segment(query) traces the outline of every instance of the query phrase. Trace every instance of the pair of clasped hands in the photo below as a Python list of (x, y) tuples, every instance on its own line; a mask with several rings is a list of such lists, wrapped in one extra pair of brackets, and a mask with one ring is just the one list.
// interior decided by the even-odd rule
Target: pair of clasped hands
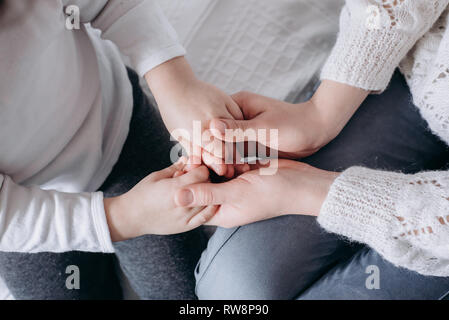
[[(213, 86), (197, 79), (184, 57), (178, 57), (162, 64), (146, 74), (145, 78), (158, 104), (164, 123), (170, 132), (180, 128), (192, 133), (194, 121), (201, 121), (201, 131), (209, 130), (217, 141), (226, 141), (225, 130), (278, 129), (277, 149), (279, 157), (276, 174), (260, 175), (261, 164), (228, 164), (213, 151), (186, 139), (178, 139), (182, 146), (196, 156), (184, 157), (172, 166), (149, 175), (128, 192), (118, 197), (105, 199), (104, 204), (112, 240), (119, 241), (147, 234), (165, 235), (185, 232), (205, 224), (229, 228), (288, 214), (312, 215), (317, 216), (330, 188), (338, 173), (321, 170), (291, 159), (298, 159), (314, 153), (338, 135), (368, 93), (362, 90), (332, 81), (323, 81), (315, 94), (308, 102), (292, 104), (247, 92), (242, 92), (229, 96)], [(210, 183), (210, 170), (227, 179), (223, 183)]]

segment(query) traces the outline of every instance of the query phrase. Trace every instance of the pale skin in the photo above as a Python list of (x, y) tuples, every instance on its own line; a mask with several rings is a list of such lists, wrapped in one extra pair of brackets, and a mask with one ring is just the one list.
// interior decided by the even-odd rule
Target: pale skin
[[(221, 184), (199, 183), (178, 191), (175, 200), (180, 207), (189, 207), (201, 205), (220, 205), (218, 211), (208, 224), (229, 228), (275, 217), (287, 214), (294, 214), (318, 216), (332, 184), (339, 174), (335, 172), (324, 171), (299, 162), (288, 160), (279, 160), (279, 169), (275, 175), (260, 175), (258, 169), (247, 172), (232, 180)], [(242, 110), (245, 120), (223, 119), (212, 119), (211, 126), (217, 138), (225, 140), (224, 129), (279, 129), (279, 156), (287, 158), (300, 158), (314, 153), (337, 136), (370, 92), (343, 84), (324, 80), (311, 100), (304, 103), (291, 104), (246, 92), (237, 93), (233, 97)]]
[(299, 162), (281, 159), (277, 173), (273, 175), (260, 175), (259, 169), (255, 168), (227, 182), (218, 184), (200, 183), (192, 185), (185, 189), (178, 190), (175, 201), (180, 207), (193, 208), (206, 205), (219, 205), (218, 211), (206, 224), (229, 228), (247, 224), (258, 221), (273, 218), (277, 216), (290, 214), (317, 215), (331, 185), (339, 174), (318, 169)]
[[(249, 165), (225, 165), (222, 159), (214, 156), (214, 150), (206, 151), (199, 145), (194, 145), (188, 140), (179, 141), (189, 153), (189, 167), (184, 163), (181, 168), (178, 164), (161, 171), (153, 173), (144, 179), (130, 191), (120, 196), (104, 200), (104, 206), (112, 241), (120, 241), (146, 234), (170, 234), (179, 233), (191, 230), (208, 221), (218, 208), (213, 206), (191, 209), (177, 207), (174, 202), (174, 194), (181, 188), (190, 184), (209, 181), (208, 169), (204, 166), (199, 166), (202, 162), (206, 164), (218, 174), (223, 176), (232, 177), (236, 173), (241, 173), (249, 170)], [(197, 79), (184, 57), (178, 57), (166, 62), (151, 70), (145, 75), (148, 85), (156, 99), (164, 121), (170, 132), (175, 129), (181, 128), (191, 132), (193, 120), (201, 121), (204, 132), (212, 118), (227, 118), (244, 119), (241, 110), (232, 98), (213, 86)]]
[(171, 133), (176, 129), (184, 129), (188, 131), (191, 140), (176, 137), (190, 155), (201, 160), (219, 175), (231, 178), (236, 170), (241, 173), (250, 168), (246, 165), (234, 166), (225, 164), (221, 157), (215, 156), (215, 151), (202, 149), (203, 145), (193, 144), (193, 121), (201, 121), (202, 132), (207, 130), (211, 119), (216, 118), (243, 120), (243, 113), (237, 104), (230, 96), (213, 86), (197, 79), (190, 66), (184, 57), (178, 57), (160, 65), (146, 74), (145, 78), (158, 104), (162, 117), (167, 128)]
[[(199, 159), (192, 164), (180, 163), (150, 175), (124, 195), (103, 200), (112, 241), (120, 241), (146, 234), (173, 234), (191, 230), (203, 224), (208, 224), (226, 227), (241, 225), (285, 214), (299, 214), (318, 215), (330, 187), (338, 174), (314, 168), (301, 163), (288, 160), (280, 160), (277, 174), (270, 176), (258, 175), (258, 169), (247, 165), (227, 165), (214, 151), (180, 138), (180, 143), (193, 155), (188, 159)], [(146, 74), (145, 78), (159, 106), (164, 122), (169, 130), (181, 128), (191, 132), (193, 120), (201, 120), (202, 130), (211, 130), (217, 138), (225, 140), (220, 131), (223, 122), (227, 129), (244, 128), (279, 129), (279, 153), (281, 157), (296, 159), (314, 153), (336, 137), (366, 97), (369, 92), (332, 81), (323, 81), (313, 98), (303, 104), (291, 104), (250, 93), (243, 92), (230, 97), (215, 87), (197, 79), (185, 59), (179, 56), (155, 68)], [(207, 168), (201, 162), (219, 174), (234, 179), (221, 184), (210, 184)]]
[(191, 184), (208, 182), (209, 176), (209, 169), (204, 166), (194, 166), (186, 168), (186, 160), (182, 159), (175, 164), (163, 170), (152, 173), (142, 180), (133, 188), (125, 194), (117, 197), (104, 199), (105, 210), (112, 241), (121, 241), (147, 234), (165, 235), (185, 232), (196, 228), (210, 220), (217, 210), (217, 206), (197, 206), (193, 208), (183, 208), (176, 205), (173, 199), (178, 190)]

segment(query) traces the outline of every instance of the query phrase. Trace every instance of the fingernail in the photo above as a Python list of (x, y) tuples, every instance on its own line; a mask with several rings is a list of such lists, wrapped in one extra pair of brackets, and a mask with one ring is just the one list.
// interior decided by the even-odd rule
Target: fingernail
[(193, 201), (193, 194), (191, 190), (187, 189), (182, 189), (178, 194), (178, 199), (179, 205), (183, 206), (187, 206), (191, 204)]
[(214, 124), (215, 129), (219, 131), (222, 135), (225, 135), (225, 131), (227, 128), (227, 126), (225, 122), (221, 121), (215, 121), (215, 126)]

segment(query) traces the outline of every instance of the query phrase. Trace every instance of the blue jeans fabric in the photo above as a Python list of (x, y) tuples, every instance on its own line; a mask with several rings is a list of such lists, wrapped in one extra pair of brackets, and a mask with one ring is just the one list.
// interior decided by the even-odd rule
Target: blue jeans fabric
[[(337, 235), (325, 232), (317, 223), (315, 218), (307, 216), (285, 216), (237, 228), (229, 229), (218, 228), (210, 240), (195, 270), (196, 292), (200, 299), (441, 299), (449, 292), (449, 278), (426, 277), (412, 271), (396, 267), (362, 244), (350, 243)], [(397, 71), (388, 89), (380, 95), (370, 95), (338, 137), (318, 152), (302, 161), (322, 169), (340, 171), (352, 166), (359, 165), (371, 168), (413, 173), (425, 170), (445, 169), (449, 159), (448, 146), (432, 133), (414, 105), (404, 78)], [(372, 264), (379, 268), (379, 289), (368, 289), (365, 284), (367, 277), (366, 268)]]

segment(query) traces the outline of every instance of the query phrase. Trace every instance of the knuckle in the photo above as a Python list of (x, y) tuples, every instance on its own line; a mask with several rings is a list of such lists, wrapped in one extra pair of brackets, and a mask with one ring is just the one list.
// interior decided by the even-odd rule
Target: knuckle
[(213, 203), (214, 199), (214, 196), (211, 190), (203, 188), (200, 193), (200, 199), (201, 203), (205, 204), (209, 204)]
[(242, 91), (238, 93), (240, 94), (242, 99), (246, 99), (250, 97), (251, 95), (251, 93), (249, 91), (245, 90)]
[(198, 221), (197, 223), (202, 225), (203, 224), (207, 222), (208, 220), (207, 215), (204, 213), (200, 213), (198, 216)]
[(239, 103), (244, 104), (249, 97), (250, 93), (249, 91), (244, 91), (246, 90), (238, 92), (235, 94), (234, 95), (234, 99), (239, 101)]
[(192, 174), (193, 181), (198, 181), (196, 182), (207, 180), (209, 176), (209, 172), (206, 166), (201, 166), (197, 168), (196, 168)]

